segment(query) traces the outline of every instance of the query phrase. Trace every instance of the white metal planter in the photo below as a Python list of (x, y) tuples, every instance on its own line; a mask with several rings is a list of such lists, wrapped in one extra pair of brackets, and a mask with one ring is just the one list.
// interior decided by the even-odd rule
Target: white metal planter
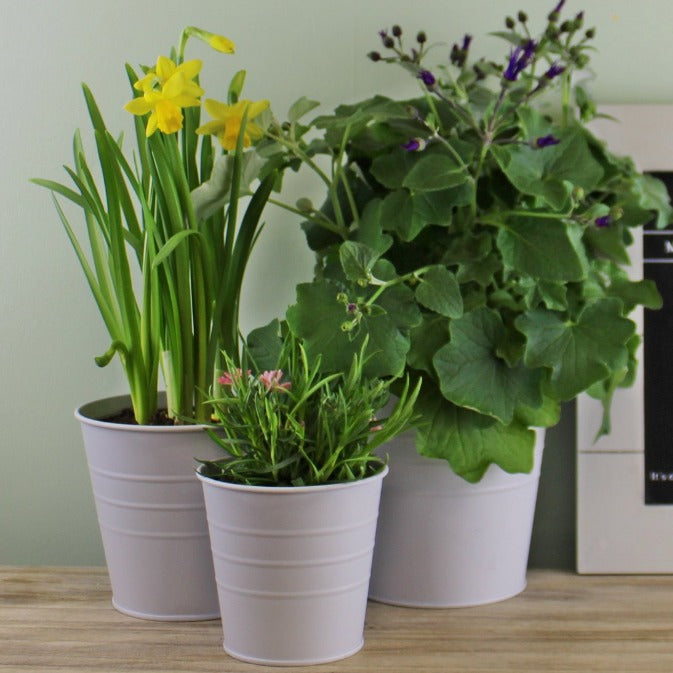
[(319, 486), (287, 488), (246, 486), (217, 481), (197, 474), (203, 485), (221, 609), (225, 651), (235, 658), (252, 663), (283, 666), (318, 664), (345, 658), (357, 652), (362, 646), (367, 597), (382, 480), (388, 468), (373, 477), (356, 482)]
[(219, 609), (202, 490), (194, 475), (195, 457), (210, 459), (221, 456), (221, 452), (200, 426), (142, 426), (118, 424), (99, 420), (129, 406), (128, 395), (101, 400), (82, 406), (75, 414), (81, 425), (107, 565), (111, 581), (113, 606), (121, 612), (135, 617), (157, 620), (196, 620), (219, 618)]
[(496, 602), (520, 593), (526, 587), (526, 574), (544, 440), (544, 430), (538, 430), (535, 451), (535, 463), (531, 474), (508, 474), (493, 464), (479, 483), (472, 485), (454, 474), (445, 461), (418, 456), (413, 433), (406, 433), (386, 445), (390, 458), (390, 473), (383, 488), (370, 591), (370, 597), (377, 601), (411, 607), (460, 607)]

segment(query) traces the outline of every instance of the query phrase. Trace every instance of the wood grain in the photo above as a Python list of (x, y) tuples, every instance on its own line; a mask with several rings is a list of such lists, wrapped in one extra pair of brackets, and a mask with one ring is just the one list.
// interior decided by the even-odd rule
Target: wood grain
[[(671, 673), (673, 669), (673, 576), (583, 576), (551, 571), (531, 571), (527, 590), (518, 597), (488, 606), (450, 610), (407, 609), (369, 603), (364, 648), (358, 655), (334, 664), (285, 670), (328, 673), (403, 673), (489, 673), (626, 672)], [(99, 568), (54, 568), (0, 567), (0, 671), (33, 672), (127, 672), (198, 673), (203, 672), (252, 673), (271, 669), (240, 663), (223, 653), (220, 622), (170, 623), (143, 621), (124, 616), (112, 609), (106, 571)]]

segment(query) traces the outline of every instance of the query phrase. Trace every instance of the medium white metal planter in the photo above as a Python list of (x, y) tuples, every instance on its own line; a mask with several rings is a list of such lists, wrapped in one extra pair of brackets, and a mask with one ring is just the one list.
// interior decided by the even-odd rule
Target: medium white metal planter
[(526, 574), (544, 440), (544, 430), (537, 430), (534, 467), (530, 474), (509, 474), (492, 464), (479, 484), (471, 484), (454, 474), (445, 461), (419, 456), (416, 450), (413, 433), (406, 433), (385, 446), (390, 458), (390, 473), (383, 488), (369, 598), (382, 602), (411, 607), (462, 607), (496, 602), (520, 593), (526, 587)]
[(350, 656), (362, 648), (366, 605), (382, 480), (387, 472), (386, 468), (375, 476), (356, 482), (305, 487), (270, 487), (237, 485), (210, 479), (196, 472), (203, 485), (221, 610), (225, 652), (236, 658), (251, 663), (286, 666), (325, 663)]
[(85, 404), (74, 413), (81, 425), (99, 523), (112, 589), (112, 603), (117, 610), (131, 616), (155, 620), (198, 620), (219, 618), (219, 609), (202, 490), (194, 475), (195, 457), (212, 459), (222, 454), (201, 426), (141, 426), (112, 423), (102, 420), (131, 405), (127, 395)]

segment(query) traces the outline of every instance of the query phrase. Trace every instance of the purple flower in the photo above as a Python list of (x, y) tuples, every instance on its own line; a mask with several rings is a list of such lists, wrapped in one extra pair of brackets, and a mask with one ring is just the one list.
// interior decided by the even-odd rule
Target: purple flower
[(539, 148), (543, 148), (559, 144), (560, 140), (551, 134), (545, 136), (539, 137), (534, 141), (534, 147)]
[(557, 5), (553, 11), (553, 12), (558, 13), (560, 13), (565, 3), (565, 0), (560, 0)]
[(421, 70), (417, 75), (420, 80), (428, 87), (432, 87), (436, 84), (436, 79), (434, 75), (430, 71), (426, 70)]
[(565, 71), (565, 66), (561, 65), (557, 62), (550, 66), (548, 70), (544, 73), (544, 77), (550, 80), (557, 76), (561, 74)]
[(357, 309), (357, 304), (350, 302), (352, 303), (348, 303), (347, 307), (347, 311), (350, 313), (355, 313)]
[(406, 142), (401, 145), (402, 148), (410, 152), (416, 152), (423, 151), (427, 145), (427, 141), (421, 138), (416, 137), (410, 139)]
[(469, 48), (470, 44), (472, 40), (472, 36), (466, 33), (463, 39), (462, 48), (463, 51), (467, 51)]
[(610, 215), (605, 215), (595, 219), (595, 223), (596, 227), (601, 228), (605, 228), (610, 226), (612, 219)]
[(510, 56), (508, 65), (503, 75), (505, 79), (511, 82), (515, 81), (520, 73), (528, 66), (535, 51), (537, 45), (533, 40), (529, 40), (523, 47), (517, 46), (512, 52)]

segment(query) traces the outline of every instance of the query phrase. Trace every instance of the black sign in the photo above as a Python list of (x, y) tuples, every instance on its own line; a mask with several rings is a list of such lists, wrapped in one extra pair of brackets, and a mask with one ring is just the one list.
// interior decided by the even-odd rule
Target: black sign
[[(663, 298), (663, 308), (659, 310), (644, 310), (644, 398), (645, 420), (645, 504), (673, 504), (673, 229), (656, 230), (653, 225), (648, 225), (643, 232), (643, 276), (655, 282)], [(673, 194), (673, 172), (653, 174), (666, 184), (670, 194)]]

